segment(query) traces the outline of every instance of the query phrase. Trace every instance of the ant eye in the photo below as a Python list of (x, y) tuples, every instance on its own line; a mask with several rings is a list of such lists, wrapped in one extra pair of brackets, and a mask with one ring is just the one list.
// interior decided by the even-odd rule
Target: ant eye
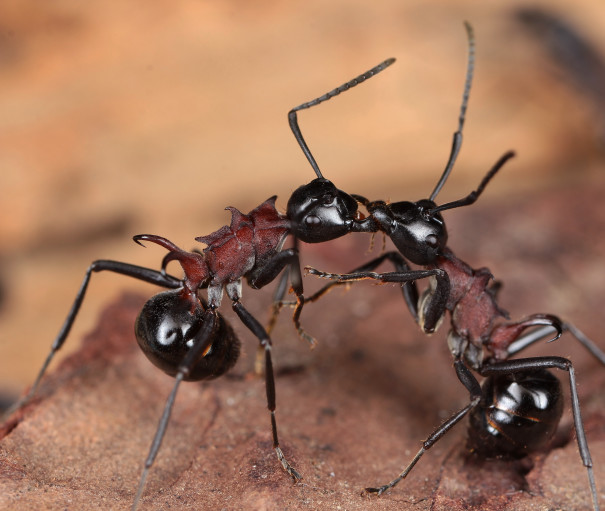
[(428, 235), (425, 240), (428, 245), (432, 248), (436, 248), (438, 245), (438, 240), (436, 236), (432, 234), (430, 235)]
[(308, 215), (305, 219), (305, 223), (310, 226), (315, 226), (320, 225), (321, 221), (319, 217), (314, 215)]

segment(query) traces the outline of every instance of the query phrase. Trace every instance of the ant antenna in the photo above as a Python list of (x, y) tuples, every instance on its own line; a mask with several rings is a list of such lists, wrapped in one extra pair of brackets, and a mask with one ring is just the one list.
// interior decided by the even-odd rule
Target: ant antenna
[(454, 133), (451, 152), (445, 169), (439, 181), (430, 196), (429, 200), (433, 201), (445, 183), (450, 174), (456, 160), (462, 144), (462, 132), (467, 108), (474, 70), (475, 52), (475, 42), (473, 28), (468, 22), (464, 22), (465, 27), (468, 39), (468, 56), (466, 77), (458, 125), (458, 130)]
[(464, 198), (441, 205), (431, 209), (429, 214), (432, 215), (443, 210), (452, 209), (473, 204), (481, 194), (489, 182), (508, 160), (515, 156), (514, 151), (508, 151), (499, 159), (484, 177), (477, 188)]
[(302, 104), (290, 110), (288, 114), (289, 125), (299, 145), (316, 174), (318, 178), (324, 178), (303, 137), (299, 127), (296, 112), (300, 110), (306, 109), (319, 104), (332, 98), (333, 97), (358, 85), (377, 74), (395, 62), (396, 58), (389, 58), (364, 73), (323, 95), (311, 101)]

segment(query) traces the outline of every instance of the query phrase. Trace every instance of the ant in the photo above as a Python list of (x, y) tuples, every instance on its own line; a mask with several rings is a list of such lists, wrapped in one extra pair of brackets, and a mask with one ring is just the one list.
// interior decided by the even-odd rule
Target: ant
[[(499, 454), (519, 457), (544, 447), (554, 434), (562, 412), (562, 395), (560, 383), (547, 369), (557, 369), (568, 372), (574, 424), (581, 459), (587, 472), (594, 511), (599, 508), (592, 464), (581, 416), (574, 368), (570, 360), (561, 357), (549, 356), (509, 359), (532, 344), (545, 339), (552, 343), (567, 331), (605, 365), (605, 354), (575, 326), (549, 314), (533, 314), (518, 322), (498, 321), (509, 318), (507, 313), (498, 306), (496, 299), (500, 283), (492, 281), (492, 276), (488, 268), (474, 269), (454, 255), (447, 245), (447, 231), (441, 212), (473, 204), (493, 177), (515, 153), (509, 151), (501, 157), (481, 181), (477, 189), (461, 199), (441, 205), (436, 205), (435, 200), (451, 172), (462, 144), (462, 133), (474, 69), (474, 34), (468, 22), (466, 26), (469, 49), (465, 85), (457, 130), (454, 134), (452, 147), (446, 167), (429, 198), (414, 202), (399, 202), (371, 201), (359, 195), (352, 196), (367, 209), (374, 232), (381, 232), (392, 240), (397, 250), (385, 253), (347, 274), (331, 274), (307, 267), (307, 272), (332, 281), (306, 300), (314, 301), (335, 285), (369, 279), (383, 283), (400, 283), (405, 302), (414, 319), (427, 335), (435, 332), (449, 310), (450, 326), (447, 342), (454, 360), (454, 367), (458, 378), (470, 394), (469, 403), (451, 416), (428, 436), (415, 456), (396, 478), (381, 486), (366, 488), (366, 492), (380, 495), (404, 479), (424, 454), (455, 425), (470, 413), (472, 434), (471, 449), (487, 455)], [(390, 261), (395, 267), (395, 272), (379, 273), (372, 271), (384, 261)], [(417, 286), (417, 280), (429, 278), (428, 288), (420, 295)], [(481, 386), (473, 372), (486, 378)], [(408, 261), (423, 268), (412, 270)]]
[[(167, 400), (140, 477), (131, 510), (136, 511), (143, 494), (147, 477), (161, 446), (180, 384), (184, 381), (199, 381), (219, 377), (233, 367), (239, 356), (240, 342), (231, 326), (218, 311), (224, 291), (232, 303), (232, 308), (241, 321), (259, 341), (259, 349), (264, 356), (267, 405), (270, 413), (273, 447), (283, 468), (295, 482), (302, 478), (285, 457), (279, 444), (275, 414), (276, 396), (272, 357), (272, 343), (267, 329), (245, 308), (241, 301), (243, 278), (254, 289), (261, 289), (283, 273), (276, 291), (276, 303), (283, 297), (289, 279), (297, 300), (292, 318), (299, 335), (313, 346), (316, 341), (301, 328), (299, 317), (305, 303), (297, 240), (308, 243), (321, 243), (355, 232), (370, 232), (374, 225), (359, 213), (357, 200), (339, 189), (323, 176), (315, 163), (298, 127), (297, 112), (319, 104), (365, 81), (391, 65), (395, 59), (388, 59), (366, 72), (323, 95), (293, 108), (288, 114), (289, 124), (299, 145), (313, 166), (318, 178), (294, 190), (288, 202), (286, 215), (280, 214), (275, 207), (275, 195), (245, 215), (232, 206), (227, 208), (232, 214), (231, 223), (208, 235), (195, 238), (207, 245), (203, 252), (183, 250), (164, 237), (147, 234), (133, 236), (134, 241), (143, 247), (145, 242), (155, 243), (167, 250), (160, 271), (114, 260), (96, 260), (88, 268), (68, 314), (29, 392), (7, 412), (6, 416), (23, 407), (31, 400), (56, 353), (63, 345), (69, 334), (85, 296), (92, 274), (104, 271), (112, 272), (160, 286), (166, 290), (155, 295), (146, 302), (136, 319), (135, 334), (140, 348), (153, 364), (176, 380)], [(179, 262), (184, 274), (183, 278), (178, 278), (166, 272), (168, 264), (173, 261)], [(294, 247), (282, 248), (288, 235), (294, 238)], [(207, 300), (200, 295), (202, 289), (207, 289)], [(279, 309), (275, 306), (273, 322)]]

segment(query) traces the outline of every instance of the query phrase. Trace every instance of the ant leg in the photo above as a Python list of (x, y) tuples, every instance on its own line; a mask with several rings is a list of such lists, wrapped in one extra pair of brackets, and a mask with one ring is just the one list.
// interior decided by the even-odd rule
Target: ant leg
[(571, 323), (564, 322), (563, 327), (564, 331), (568, 331), (577, 340), (598, 360), (605, 365), (605, 353), (590, 339), (587, 336)]
[[(254, 271), (248, 279), (250, 286), (256, 289), (259, 289), (276, 279), (280, 272), (287, 266), (289, 267), (289, 275), (293, 290), (297, 298), (295, 308), (293, 315), (293, 320), (299, 336), (310, 344), (311, 348), (315, 346), (316, 340), (303, 329), (300, 323), (300, 317), (305, 301), (303, 294), (303, 288), (298, 249), (295, 244), (296, 247), (280, 251)], [(271, 329), (275, 322), (277, 315), (283, 304), (282, 301), (274, 304), (273, 315), (270, 321)], [(278, 286), (285, 286), (283, 280), (288, 277), (282, 277)], [(281, 293), (285, 293), (285, 288)]]
[(598, 511), (599, 507), (592, 463), (580, 411), (579, 399), (577, 393), (575, 371), (570, 360), (562, 357), (549, 356), (551, 357), (539, 357), (519, 359), (487, 365), (481, 368), (480, 373), (483, 377), (495, 374), (508, 374), (541, 368), (548, 369), (560, 369), (568, 372), (571, 392), (572, 410), (577, 441), (580, 454), (583, 463), (586, 468), (592, 497), (594, 511)]
[[(363, 265), (346, 273), (353, 274), (371, 271), (378, 267), (381, 263), (387, 260), (391, 262), (398, 273), (406, 273), (412, 271), (404, 259), (399, 252), (392, 251), (383, 254), (380, 256), (367, 262)], [(415, 281), (409, 281), (403, 283), (401, 287), (403, 296), (407, 306), (416, 321), (418, 321), (418, 298), (419, 296), (417, 286)], [(312, 295), (306, 298), (304, 302), (314, 302), (320, 298), (335, 286), (348, 284), (345, 281), (334, 280), (324, 286)], [(310, 273), (321, 276), (321, 272), (311, 267), (304, 268)]]
[(273, 447), (282, 466), (295, 482), (303, 478), (290, 464), (286, 459), (279, 444), (275, 415), (276, 405), (276, 398), (274, 374), (271, 355), (272, 347), (271, 341), (265, 330), (262, 326), (244, 307), (239, 300), (239, 296), (232, 293), (228, 293), (233, 302), (232, 307), (242, 322), (258, 339), (265, 353), (265, 380), (267, 400), (267, 405), (270, 412), (273, 441)]
[[(294, 237), (294, 249), (289, 249), (294, 251), (294, 255), (290, 264), (290, 272), (284, 272), (281, 276), (273, 296), (272, 313), (266, 330), (268, 334), (271, 334), (279, 313), (284, 305), (291, 305), (295, 307), (293, 318), (297, 330), (303, 339), (307, 340), (312, 346), (316, 343), (315, 339), (304, 332), (300, 325), (300, 320), (299, 320), (303, 305), (307, 301), (303, 295), (302, 275), (300, 269), (300, 261), (298, 255), (298, 240)], [(288, 277), (290, 277), (292, 284), (292, 288), (297, 296), (296, 302), (288, 302), (284, 300), (287, 291)]]
[[(289, 272), (284, 270), (279, 279), (278, 284), (274, 292), (269, 318), (266, 329), (268, 335), (271, 335), (272, 332), (280, 312), (284, 304), (284, 297), (287, 291)], [(263, 347), (259, 345), (257, 348), (254, 367), (254, 371), (256, 375), (261, 376), (264, 371), (264, 351)]]
[(402, 284), (424, 278), (435, 277), (435, 283), (426, 295), (418, 311), (418, 322), (425, 333), (433, 333), (441, 320), (445, 312), (450, 289), (449, 277), (443, 269), (416, 270), (397, 272), (377, 273), (369, 271), (364, 271), (347, 274), (337, 274), (322, 272), (312, 268), (305, 268), (309, 273), (329, 280), (333, 280), (342, 283), (364, 280), (376, 280), (382, 283), (398, 283)]
[[(267, 334), (270, 336), (276, 323), (279, 314), (282, 308), (286, 303), (284, 299), (287, 289), (289, 273), (285, 270), (280, 277), (279, 281), (273, 296), (273, 300), (271, 308), (269, 320), (266, 329)], [(254, 367), (254, 371), (256, 375), (261, 376), (264, 372), (264, 349), (260, 344), (257, 348)], [(293, 302), (294, 305), (297, 302)]]
[(35, 394), (44, 375), (56, 353), (63, 345), (72, 327), (84, 299), (91, 276), (93, 272), (108, 271), (124, 275), (164, 287), (174, 289), (182, 286), (182, 281), (166, 273), (131, 264), (109, 260), (97, 260), (92, 263), (87, 270), (78, 292), (63, 324), (51, 347), (50, 351), (39, 372), (32, 386), (26, 395), (5, 412), (4, 417), (7, 417), (27, 404)]
[(317, 341), (303, 329), (300, 322), (300, 318), (305, 301), (305, 298), (303, 294), (303, 287), (301, 269), (298, 253), (298, 239), (294, 237), (294, 248), (296, 251), (296, 262), (290, 264), (290, 279), (293, 290), (296, 296), (296, 303), (293, 314), (292, 319), (296, 328), (300, 338), (307, 341), (312, 349), (317, 343)]
[(166, 403), (155, 434), (139, 480), (139, 484), (131, 510), (136, 511), (142, 496), (148, 474), (150, 469), (154, 462), (161, 445), (171, 414), (179, 385), (189, 374), (191, 370), (209, 347), (213, 339), (212, 335), (217, 323), (217, 315), (215, 310), (212, 308), (205, 311), (202, 317), (200, 332), (195, 336), (198, 340), (196, 344), (190, 349), (178, 368), (175, 378), (175, 383)]
[(271, 334), (277, 320), (277, 318), (281, 309), (285, 303), (284, 298), (287, 292), (288, 284), (289, 272), (284, 271), (280, 277), (279, 281), (274, 293), (273, 297), (273, 301), (271, 311), (271, 315), (266, 329), (268, 334)]
[(481, 398), (481, 388), (476, 378), (461, 360), (457, 359), (454, 364), (458, 378), (470, 393), (470, 403), (466, 406), (455, 413), (435, 430), (429, 436), (423, 443), (421, 448), (411, 461), (397, 477), (388, 483), (382, 486), (374, 488), (373, 487), (365, 488), (366, 492), (380, 495), (397, 484), (406, 477), (420, 459), (425, 452), (429, 449), (440, 439), (454, 426), (465, 417), (467, 413), (479, 403)]

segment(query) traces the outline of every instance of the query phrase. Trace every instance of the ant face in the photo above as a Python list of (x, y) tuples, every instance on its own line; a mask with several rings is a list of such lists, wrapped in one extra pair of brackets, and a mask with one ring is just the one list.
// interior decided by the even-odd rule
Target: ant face
[(300, 240), (307, 243), (317, 243), (331, 240), (345, 235), (356, 229), (352, 227), (358, 216), (358, 204), (354, 198), (342, 191), (336, 188), (332, 182), (324, 178), (318, 178), (294, 191), (288, 202), (287, 209), (287, 215), (292, 223), (292, 233)]
[(409, 202), (400, 202), (388, 204), (382, 201), (378, 201), (368, 204), (367, 208), (372, 218), (378, 225), (380, 230), (389, 236), (399, 251), (410, 261), (419, 265), (430, 265), (441, 254), (446, 245), (447, 235), (445, 224), (441, 215), (432, 211), (436, 206), (434, 202), (429, 200), (422, 200), (415, 203)]

